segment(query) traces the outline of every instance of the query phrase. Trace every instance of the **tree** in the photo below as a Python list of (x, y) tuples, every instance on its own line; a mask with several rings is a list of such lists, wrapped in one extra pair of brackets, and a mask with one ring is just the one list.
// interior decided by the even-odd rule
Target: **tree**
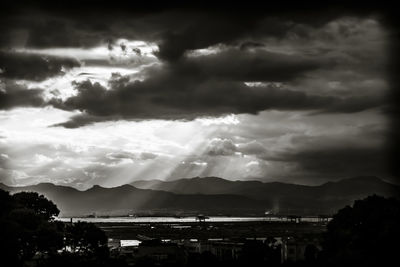
[(35, 192), (21, 192), (13, 195), (13, 197), (19, 205), (20, 205), (25, 208), (32, 210), (38, 215), (43, 216), (45, 220), (50, 220), (52, 219), (59, 214), (60, 211), (54, 203), (43, 196)]
[[(23, 266), (25, 262), (33, 258), (34, 255), (46, 255), (47, 259), (42, 262), (42, 266), (52, 266), (59, 265), (63, 262), (72, 262), (82, 264), (79, 266), (104, 266), (110, 262), (108, 256), (107, 238), (104, 232), (93, 224), (80, 222), (71, 225), (67, 225), (54, 219), (59, 213), (57, 206), (52, 202), (41, 195), (31, 192), (23, 192), (12, 195), (0, 189), (0, 258), (3, 266)], [(73, 248), (72, 253), (66, 252), (67, 247)], [(65, 253), (61, 254), (59, 252), (63, 247)]]
[(400, 238), (400, 202), (392, 197), (388, 199), (374, 195), (362, 200), (355, 201), (353, 207), (347, 206), (339, 211), (328, 224), (323, 244), (323, 260), (327, 266), (391, 266), (391, 263), (397, 261), (398, 245)]
[(14, 205), (13, 199), (7, 191), (0, 190), (0, 250), (0, 257), (2, 264), (12, 266), (18, 266), (19, 260), (19, 248), (17, 232), (18, 225), (13, 221), (8, 219), (8, 216)]
[(86, 254), (94, 254), (103, 255), (104, 253), (108, 253), (107, 241), (107, 237), (103, 231), (92, 223), (82, 222), (77, 222), (73, 224), (66, 227), (66, 245), (72, 248), (73, 253), (74, 252)]
[(0, 190), (0, 218), (7, 215), (14, 207), (14, 203), (11, 195), (7, 192), (6, 191)]
[(38, 252), (47, 254), (54, 253), (63, 246), (63, 231), (58, 227), (59, 223), (53, 221), (53, 217), (58, 215), (59, 211), (55, 204), (47, 199), (42, 195), (31, 192), (23, 192), (12, 195), (0, 189), (0, 240), (2, 240), (0, 247), (0, 251), (2, 262), (7, 266), (17, 266), (30, 259)]

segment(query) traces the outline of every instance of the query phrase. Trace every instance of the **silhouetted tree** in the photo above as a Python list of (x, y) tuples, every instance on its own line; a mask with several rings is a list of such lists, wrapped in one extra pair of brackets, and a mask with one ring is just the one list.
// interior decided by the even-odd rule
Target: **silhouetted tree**
[(58, 215), (59, 211), (54, 203), (48, 200), (42, 195), (35, 193), (30, 193), (24, 192), (11, 195), (7, 192), (0, 190), (0, 197), (1, 201), (0, 208), (0, 240), (2, 241), (0, 246), (1, 260), (5, 266), (16, 266), (20, 265), (25, 261), (30, 259), (37, 253), (56, 253), (58, 249), (63, 248), (63, 234), (57, 226), (58, 224), (52, 221), (54, 216)]
[[(123, 267), (123, 262), (112, 261), (108, 258), (109, 252), (107, 245), (107, 238), (104, 232), (93, 224), (81, 222), (66, 226), (64, 223), (54, 220), (54, 217), (58, 215), (59, 211), (56, 205), (42, 195), (30, 192), (23, 192), (12, 195), (0, 189), (0, 254), (1, 266), (23, 266), (23, 264), (37, 254), (43, 256), (39, 266), (112, 266), (116, 264)], [(67, 252), (67, 247), (72, 248), (72, 252)], [(61, 248), (64, 248), (64, 253), (60, 254)], [(64, 264), (72, 263), (68, 265)]]
[(5, 216), (14, 208), (15, 204), (13, 201), (12, 197), (9, 193), (5, 191), (0, 189), (0, 218), (2, 218)]
[(104, 253), (108, 253), (107, 241), (107, 237), (103, 231), (92, 223), (82, 222), (78, 222), (71, 225), (66, 225), (66, 245), (71, 247), (72, 251), (74, 252), (86, 254), (93, 254), (104, 255)]
[(400, 202), (393, 198), (388, 199), (374, 195), (362, 200), (355, 201), (353, 207), (348, 206), (340, 210), (329, 223), (327, 229), (323, 244), (322, 264), (326, 266), (392, 266), (394, 262), (398, 262), (398, 252), (400, 236)]
[(37, 215), (43, 216), (45, 220), (50, 220), (54, 217), (58, 215), (60, 211), (54, 203), (43, 196), (35, 192), (21, 192), (13, 195), (13, 199), (14, 198), (18, 204), (25, 208), (32, 210)]

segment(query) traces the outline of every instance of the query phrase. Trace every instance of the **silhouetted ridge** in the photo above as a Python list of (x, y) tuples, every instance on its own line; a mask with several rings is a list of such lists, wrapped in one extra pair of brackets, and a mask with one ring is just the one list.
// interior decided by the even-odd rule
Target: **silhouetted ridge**
[(263, 215), (266, 210), (281, 214), (331, 214), (340, 208), (366, 196), (374, 194), (381, 195), (386, 197), (399, 195), (400, 190), (398, 186), (387, 183), (374, 176), (361, 176), (333, 182), (329, 182), (319, 186), (310, 186), (275, 182), (265, 183), (258, 181), (231, 181), (216, 177), (181, 179), (170, 181), (140, 181), (127, 185), (109, 188), (96, 185), (83, 192), (73, 188), (46, 183), (24, 187), (9, 187), (1, 185), (3, 189), (14, 192), (23, 191), (35, 191), (45, 195), (56, 203), (64, 215), (86, 214), (95, 212), (109, 214), (124, 214), (138, 212), (161, 212), (174, 214), (178, 212), (197, 212), (219, 214), (236, 214), (245, 215), (254, 214)]

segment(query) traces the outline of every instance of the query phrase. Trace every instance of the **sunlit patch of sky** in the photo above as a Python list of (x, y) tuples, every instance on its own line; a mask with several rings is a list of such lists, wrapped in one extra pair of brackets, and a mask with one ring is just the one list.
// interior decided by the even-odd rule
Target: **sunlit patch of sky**
[[(10, 168), (19, 172), (12, 172), (14, 183), (19, 184), (49, 181), (56, 183), (65, 183), (73, 180), (70, 185), (85, 188), (98, 183), (108, 186), (114, 186), (140, 179), (169, 179), (181, 177), (210, 176), (218, 176), (233, 179), (263, 179), (267, 176), (272, 178), (294, 168), (287, 165), (282, 170), (282, 163), (259, 159), (256, 154), (261, 153), (253, 148), (258, 145), (267, 151), (282, 151), (289, 148), (300, 148), (302, 143), (293, 143), (293, 138), (330, 137), (330, 145), (348, 143), (353, 146), (357, 144), (361, 146), (378, 145), (383, 140), (360, 136), (363, 127), (376, 123), (380, 125), (383, 121), (382, 117), (371, 112), (362, 116), (319, 115), (311, 117), (297, 112), (264, 112), (259, 115), (229, 115), (218, 118), (207, 118), (190, 121), (165, 121), (161, 120), (139, 121), (122, 121), (104, 122), (75, 129), (67, 129), (49, 126), (66, 119), (72, 113), (48, 107), (43, 109), (24, 108), (0, 112), (0, 123), (4, 126), (0, 132), (0, 142), (7, 147), (6, 153), (11, 163)], [(231, 142), (234, 147), (229, 148), (228, 153), (221, 152), (224, 147), (217, 148), (217, 153), (209, 155), (209, 144), (216, 146), (219, 142)], [(332, 124), (329, 117), (341, 120), (341, 124)], [(254, 139), (259, 143), (253, 145)]]
[(117, 73), (123, 76), (128, 75), (132, 75), (134, 79), (140, 80), (142, 77), (133, 75), (140, 73), (146, 67), (150, 65), (160, 63), (154, 53), (158, 52), (158, 46), (153, 43), (149, 43), (142, 41), (131, 41), (124, 39), (118, 39), (112, 44), (102, 44), (99, 46), (91, 48), (44, 48), (40, 49), (22, 48), (14, 49), (18, 52), (31, 53), (50, 56), (69, 57), (74, 58), (81, 62), (81, 66), (67, 70), (61, 75), (49, 78), (39, 82), (22, 80), (18, 80), (17, 83), (25, 85), (29, 88), (41, 88), (45, 90), (44, 95), (46, 99), (56, 98), (65, 99), (76, 94), (71, 81), (79, 82), (87, 80), (99, 83), (106, 88), (108, 88), (107, 84), (113, 73)]
[(32, 53), (46, 55), (64, 57), (72, 57), (82, 61), (91, 60), (110, 60), (110, 63), (114, 59), (116, 63), (129, 63), (132, 59), (147, 58), (151, 58), (157, 61), (157, 57), (153, 54), (159, 50), (157, 44), (136, 40), (117, 39), (114, 43), (108, 44), (104, 43), (92, 48), (66, 48), (62, 47), (34, 49), (32, 48), (18, 48), (14, 51), (21, 52)]

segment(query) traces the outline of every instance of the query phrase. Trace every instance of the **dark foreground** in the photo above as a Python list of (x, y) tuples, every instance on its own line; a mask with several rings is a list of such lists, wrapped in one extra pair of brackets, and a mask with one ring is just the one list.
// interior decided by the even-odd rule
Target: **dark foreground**
[(7, 192), (0, 190), (0, 252), (1, 266), (24, 267), (75, 267), (180, 266), (184, 267), (199, 266), (323, 266), (331, 267), (364, 266), (392, 266), (398, 259), (398, 241), (400, 237), (400, 202), (393, 198), (387, 199), (376, 195), (355, 201), (352, 207), (346, 206), (328, 221), (310, 222), (303, 221), (297, 217), (289, 216), (286, 221), (215, 222), (203, 215), (196, 216), (198, 221), (180, 222), (130, 222), (113, 223), (109, 222), (97, 224), (75, 220), (66, 223), (55, 219), (59, 212), (57, 206), (43, 196), (32, 192), (22, 192), (11, 195)]
[(326, 222), (298, 222), (294, 221), (276, 222), (267, 221), (257, 222), (204, 222), (166, 223), (97, 223), (98, 227), (105, 231), (109, 239), (112, 256), (124, 259), (129, 265), (144, 266), (160, 265), (165, 266), (197, 266), (200, 262), (202, 266), (213, 263), (243, 266), (247, 264), (278, 266), (290, 262), (301, 262), (316, 257), (316, 253), (321, 249), (321, 238), (326, 229)]

